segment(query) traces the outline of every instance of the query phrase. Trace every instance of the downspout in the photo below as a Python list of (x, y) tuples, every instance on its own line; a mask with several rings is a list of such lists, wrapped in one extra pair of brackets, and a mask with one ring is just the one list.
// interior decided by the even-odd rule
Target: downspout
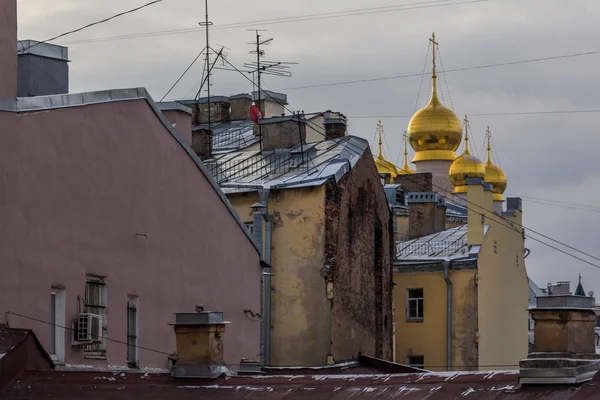
[(263, 320), (263, 329), (264, 361), (263, 365), (268, 366), (270, 365), (270, 340), (271, 318), (271, 279), (272, 273), (271, 262), (272, 240), (272, 222), (268, 210), (269, 190), (259, 190), (259, 194), (261, 201), (261, 203), (265, 205), (263, 212), (263, 217), (266, 222), (265, 243), (263, 258), (265, 262), (265, 266), (262, 273), (264, 282), (263, 291), (264, 307), (262, 316)]
[[(256, 207), (260, 205), (256, 204), (252, 206), (253, 210), (253, 232), (252, 237), (259, 252), (259, 256), (262, 261), (264, 253), (263, 251), (262, 234), (263, 231), (262, 226), (262, 207)], [(264, 264), (261, 260), (261, 279), (260, 302), (260, 314), (262, 319), (264, 312)], [(260, 331), (260, 347), (261, 365), (264, 365), (265, 349), (265, 330), (263, 325), (261, 322)]]
[(446, 357), (447, 371), (450, 371), (452, 367), (452, 282), (449, 277), (449, 269), (451, 264), (451, 260), (444, 260), (444, 279), (447, 285), (447, 308), (446, 313), (447, 315), (446, 337)]

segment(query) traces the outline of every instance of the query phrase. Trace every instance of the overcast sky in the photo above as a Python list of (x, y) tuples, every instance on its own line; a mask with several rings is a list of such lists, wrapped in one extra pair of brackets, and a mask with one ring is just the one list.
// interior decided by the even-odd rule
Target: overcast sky
[[(268, 29), (264, 37), (275, 39), (267, 51), (269, 60), (298, 62), (291, 78), (265, 77), (265, 88), (277, 89), (350, 80), (422, 73), (430, 35), (435, 30), (445, 69), (451, 69), (600, 50), (600, 2), (592, 0), (494, 0), (452, 5), (466, 0), (433, 1), (421, 0), (323, 0), (279, 1), (209, 0), (210, 19), (214, 24), (210, 43), (227, 46), (229, 60), (237, 66), (253, 60), (248, 43), (255, 39), (249, 28)], [(468, 113), (476, 146), (482, 150), (486, 125), (492, 128), (499, 163), (509, 176), (507, 194), (524, 196), (524, 226), (600, 258), (597, 232), (600, 219), (600, 174), (598, 159), (600, 152), (599, 113), (477, 116), (473, 114), (600, 109), (598, 75), (600, 54), (539, 62), (447, 73), (447, 83), (442, 81), (446, 103), (461, 117)], [(146, 87), (157, 102), (205, 45), (204, 33), (198, 32), (86, 43), (69, 43), (71, 92), (128, 87)], [(309, 112), (333, 109), (349, 116), (349, 132), (373, 142), (378, 117), (382, 120), (389, 145), (385, 156), (396, 161), (409, 119), (388, 117), (413, 115), (418, 95), (420, 107), (426, 103), (430, 82), (426, 76), (419, 95), (420, 77), (286, 91), (291, 108)], [(19, 38), (42, 40), (142, 4), (148, 0), (19, 0)], [(67, 37), (57, 43), (88, 39), (199, 27), (197, 22), (204, 18), (204, 0), (167, 0), (141, 11)], [(585, 290), (600, 293), (600, 270), (528, 239), (531, 255), (526, 259), (529, 275), (543, 288), (549, 281), (570, 280), (574, 291), (578, 273), (582, 273)], [(238, 28), (217, 29), (227, 24), (405, 4), (408, 10), (274, 24), (258, 24)], [(251, 84), (236, 72), (216, 71), (211, 93), (230, 94), (251, 91)], [(196, 93), (201, 77), (201, 61), (186, 76), (168, 98), (189, 97)], [(589, 212), (559, 203), (548, 205), (528, 198), (597, 206)], [(371, 115), (376, 118), (352, 118)]]

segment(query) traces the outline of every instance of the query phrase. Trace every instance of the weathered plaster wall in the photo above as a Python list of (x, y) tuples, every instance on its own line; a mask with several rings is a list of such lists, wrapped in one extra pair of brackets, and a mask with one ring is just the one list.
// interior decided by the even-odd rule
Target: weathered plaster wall
[(326, 260), (332, 267), (332, 276), (334, 297), (332, 310), (333, 316), (332, 337), (334, 358), (340, 361), (357, 355), (359, 351), (364, 355), (372, 356), (392, 360), (392, 284), (391, 261), (394, 245), (390, 210), (370, 151), (367, 151), (353, 169), (336, 184), (332, 182), (328, 184), (327, 199)]
[[(479, 320), (479, 363), (482, 370), (487, 365), (505, 365), (507, 369), (511, 366), (517, 367), (520, 359), (526, 357), (528, 350), (528, 304), (529, 288), (524, 259), (524, 238), (519, 226), (510, 224), (510, 220), (522, 224), (521, 212), (517, 212), (517, 216), (502, 220), (499, 216), (486, 213), (486, 223), (490, 225), (478, 262), (479, 274), (478, 286)], [(491, 203), (485, 207), (491, 211)]]
[[(325, 231), (325, 184), (319, 187), (277, 190), (271, 192), (268, 208), (273, 222), (272, 251), (272, 298), (271, 365), (277, 366), (304, 365), (324, 365), (330, 352), (331, 322), (331, 309), (326, 296), (326, 285), (321, 273), (325, 263), (324, 251)], [(260, 200), (255, 193), (231, 194), (228, 197), (244, 221), (251, 223), (253, 218), (250, 206)]]
[[(450, 276), (453, 286), (452, 313), (452, 370), (478, 370), (478, 344), (477, 340), (478, 322), (478, 296), (476, 281), (476, 271), (472, 269), (466, 270), (451, 271)], [(445, 326), (440, 328), (446, 330)]]
[[(0, 177), (2, 192), (0, 251), (2, 274), (0, 281), (0, 313), (12, 311), (44, 321), (50, 320), (50, 291), (52, 285), (60, 285), (66, 290), (66, 316), (69, 323), (78, 313), (78, 296), (84, 296), (86, 273), (107, 277), (108, 338), (127, 341), (127, 302), (129, 294), (139, 296), (139, 345), (156, 351), (138, 350), (142, 367), (167, 367), (167, 355), (175, 350), (175, 335), (170, 325), (176, 312), (193, 312), (196, 305), (222, 312), (231, 323), (226, 332), (225, 360), (236, 365), (242, 357), (253, 358), (259, 353), (259, 323), (244, 315), (244, 308), (259, 312), (261, 271), (257, 251), (216, 192), (191, 158), (160, 121), (144, 99), (75, 107), (27, 114), (0, 111)], [(73, 347), (66, 333), (66, 362), (74, 364), (126, 365), (126, 347), (114, 342), (108, 342), (108, 359), (104, 361), (85, 359), (79, 347)], [(48, 325), (10, 316), (10, 326), (33, 329), (43, 345), (49, 347), (50, 331)]]

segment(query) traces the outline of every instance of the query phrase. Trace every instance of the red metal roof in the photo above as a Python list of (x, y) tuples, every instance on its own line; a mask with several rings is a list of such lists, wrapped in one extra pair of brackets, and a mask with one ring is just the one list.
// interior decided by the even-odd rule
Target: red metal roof
[(223, 377), (215, 380), (181, 379), (176, 380), (165, 374), (110, 373), (102, 372), (52, 372), (30, 372), (10, 386), (0, 395), (0, 399), (149, 399), (250, 398), (259, 397), (263, 399), (331, 399), (336, 400), (351, 399), (428, 399), (432, 400), (447, 399), (461, 399), (496, 400), (500, 399), (519, 400), (531, 399), (562, 400), (599, 399), (600, 395), (600, 377), (578, 386), (519, 386), (517, 372), (482, 372), (354, 375), (284, 375)]

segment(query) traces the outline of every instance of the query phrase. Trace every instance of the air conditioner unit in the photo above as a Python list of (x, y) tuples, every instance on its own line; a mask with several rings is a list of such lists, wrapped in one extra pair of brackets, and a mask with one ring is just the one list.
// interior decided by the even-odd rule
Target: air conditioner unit
[(82, 313), (78, 315), (74, 332), (74, 344), (89, 344), (102, 341), (102, 316), (96, 314), (86, 313)]

